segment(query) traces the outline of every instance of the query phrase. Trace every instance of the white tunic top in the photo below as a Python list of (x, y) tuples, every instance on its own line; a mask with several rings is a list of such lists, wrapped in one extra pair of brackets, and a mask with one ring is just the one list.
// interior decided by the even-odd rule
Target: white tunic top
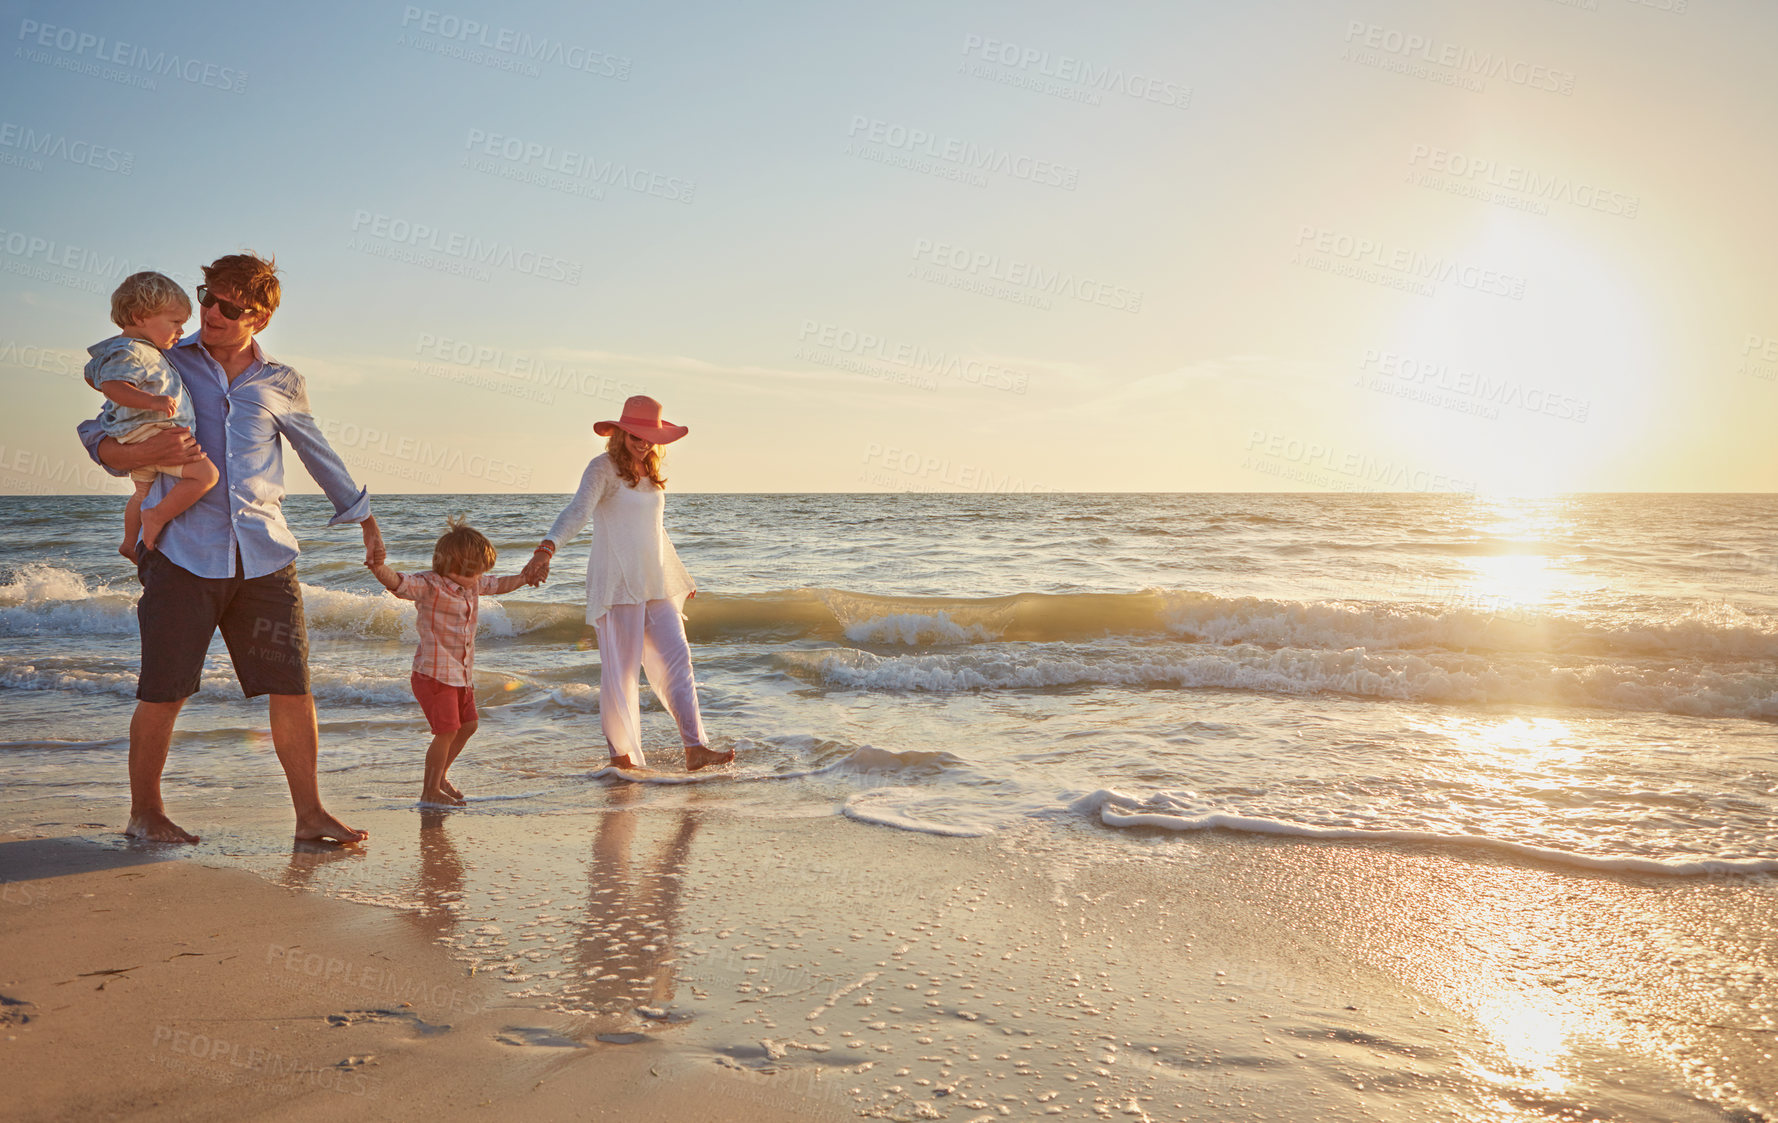
[(682, 613), (685, 600), (696, 588), (664, 530), (665, 491), (644, 476), (634, 488), (625, 484), (607, 455), (599, 455), (588, 464), (575, 496), (559, 515), (547, 537), (563, 550), (591, 518), (594, 536), (588, 560), (586, 621), (595, 624), (613, 604), (642, 604), (651, 600), (670, 599)]

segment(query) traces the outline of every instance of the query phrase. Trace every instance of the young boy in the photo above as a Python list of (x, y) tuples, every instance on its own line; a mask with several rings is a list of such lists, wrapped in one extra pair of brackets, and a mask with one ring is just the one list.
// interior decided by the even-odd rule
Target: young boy
[[(157, 272), (138, 272), (126, 278), (111, 296), (111, 318), (123, 332), (87, 348), (91, 358), (84, 371), (87, 382), (107, 396), (108, 403), (99, 420), (105, 434), (124, 444), (138, 443), (169, 427), (192, 428), (195, 415), (179, 375), (161, 353), (175, 345), (192, 306), (180, 284)], [(130, 473), (136, 489), (126, 506), (125, 537), (118, 552), (135, 562), (138, 536), (151, 551), (167, 523), (197, 502), (218, 482), (219, 472), (207, 457), (190, 464), (141, 468)], [(179, 479), (156, 504), (144, 511), (141, 507), (159, 473)]]
[(464, 796), (447, 778), (448, 770), (478, 726), (473, 689), (474, 642), (480, 593), (505, 594), (527, 583), (525, 576), (484, 577), (496, 564), (497, 552), (487, 537), (455, 517), (435, 547), (431, 573), (398, 574), (381, 561), (367, 565), (383, 586), (400, 598), (417, 602), (419, 642), (411, 676), (412, 687), (434, 735), (428, 747), (421, 794), (422, 803), (464, 806)]

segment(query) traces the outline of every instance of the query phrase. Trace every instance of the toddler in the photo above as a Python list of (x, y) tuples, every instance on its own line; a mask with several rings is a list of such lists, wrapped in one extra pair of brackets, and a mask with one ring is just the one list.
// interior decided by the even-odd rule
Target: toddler
[(436, 543), (431, 572), (407, 575), (393, 571), (381, 559), (367, 565), (382, 585), (400, 598), (417, 602), (419, 640), (410, 684), (433, 733), (426, 757), (421, 796), (421, 803), (464, 806), (464, 794), (448, 780), (448, 770), (478, 726), (473, 687), (474, 643), (480, 594), (505, 594), (527, 583), (525, 576), (485, 577), (497, 561), (497, 551), (485, 536), (456, 517)]
[[(108, 402), (99, 420), (105, 434), (124, 444), (136, 444), (166, 429), (193, 426), (193, 408), (178, 373), (161, 353), (175, 345), (191, 312), (191, 302), (180, 285), (167, 276), (152, 271), (129, 275), (111, 296), (111, 318), (122, 332), (87, 348), (91, 358), (84, 371), (88, 383), (105, 394)], [(206, 457), (192, 463), (140, 468), (130, 473), (136, 489), (126, 506), (125, 533), (119, 552), (134, 562), (138, 538), (151, 551), (168, 522), (200, 500), (219, 480), (218, 468)], [(143, 505), (158, 474), (178, 479), (156, 504), (144, 510)]]

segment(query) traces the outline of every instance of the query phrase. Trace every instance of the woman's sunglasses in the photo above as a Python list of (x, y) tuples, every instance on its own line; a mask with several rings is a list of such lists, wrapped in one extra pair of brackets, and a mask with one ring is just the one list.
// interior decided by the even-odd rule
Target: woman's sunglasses
[(231, 321), (238, 321), (252, 309), (211, 295), (206, 285), (199, 285), (196, 290), (200, 305), (205, 308), (218, 307), (225, 318)]

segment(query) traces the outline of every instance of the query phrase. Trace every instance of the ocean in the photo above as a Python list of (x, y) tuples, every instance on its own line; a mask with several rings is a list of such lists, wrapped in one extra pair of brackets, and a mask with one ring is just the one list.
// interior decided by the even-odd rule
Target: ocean
[[(686, 614), (711, 743), (739, 754), (717, 783), (656, 783), (627, 798), (669, 817), (693, 807), (764, 823), (844, 816), (866, 841), (881, 831), (984, 840), (1058, 861), (1153, 861), (1215, 837), (1218, 853), (1281, 854), (1279, 840), (1358, 853), (1432, 855), (1587, 888), (1621, 883), (1658, 899), (1730, 893), (1742, 922), (1773, 915), (1778, 860), (1778, 497), (1761, 495), (1581, 495), (1516, 499), (1414, 494), (669, 494), (668, 530), (700, 590)], [(0, 497), (1, 823), (122, 827), (128, 801), (124, 764), (137, 658), (134, 569), (116, 555), (122, 497)], [(597, 714), (598, 654), (584, 616), (585, 539), (563, 546), (547, 585), (483, 601), (475, 677), (483, 723), (451, 775), (471, 801), (452, 823), (500, 820), (545, 840), (612, 805)], [(343, 819), (414, 807), (427, 732), (408, 688), (414, 613), (367, 574), (355, 529), (325, 530), (326, 502), (302, 495), (285, 504), (298, 538), (322, 741), (323, 797)], [(1606, 1071), (1570, 1049), (1570, 1091), (1631, 1118), (1747, 1118), (1770, 1106), (1775, 933), (1768, 929), (1667, 947), (1745, 1037), (1652, 1037), (1637, 1046), (1695, 1101), (1640, 1104), (1608, 1099)], [(241, 699), (220, 640), (182, 717), (164, 785), (173, 818), (228, 854), (279, 877), (288, 856), (256, 836), (289, 815), (265, 734), (264, 704)], [(392, 567), (423, 570), (449, 515), (466, 514), (501, 550), (497, 573), (517, 572), (566, 500), (563, 495), (376, 496)], [(428, 907), (423, 887), (364, 861), (311, 887), (395, 907)], [(646, 693), (645, 742), (657, 767), (677, 768), (672, 723)], [(528, 997), (577, 1008), (566, 963), (526, 975)], [(467, 960), (512, 971), (517, 951), (475, 936), (467, 915), (455, 939)], [(1601, 985), (1574, 1008), (1623, 1014), (1640, 998)]]

